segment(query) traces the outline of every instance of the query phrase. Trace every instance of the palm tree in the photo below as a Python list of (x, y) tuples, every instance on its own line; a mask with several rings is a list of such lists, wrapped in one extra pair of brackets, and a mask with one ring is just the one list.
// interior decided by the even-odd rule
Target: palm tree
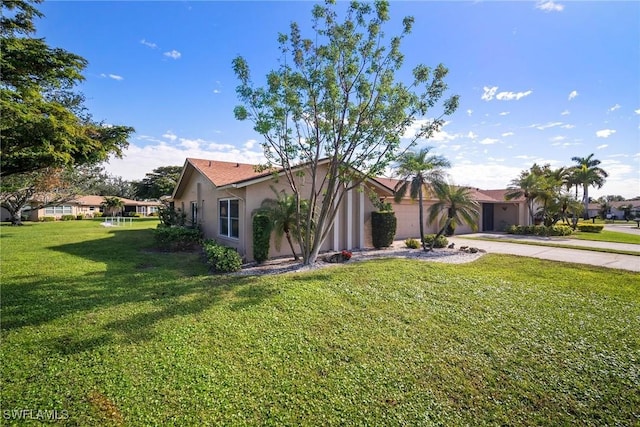
[(588, 209), (589, 199), (588, 190), (590, 186), (601, 188), (609, 174), (597, 165), (601, 163), (598, 159), (593, 159), (594, 154), (593, 153), (588, 156), (583, 158), (579, 157), (572, 157), (571, 160), (577, 163), (574, 169), (574, 179), (582, 185), (583, 189), (584, 219), (589, 219)]
[(424, 239), (424, 222), (423, 203), (425, 191), (428, 191), (428, 187), (443, 181), (445, 173), (442, 169), (450, 167), (450, 162), (442, 156), (428, 155), (432, 147), (427, 147), (417, 152), (409, 151), (404, 152), (397, 160), (397, 174), (401, 177), (399, 182), (394, 189), (394, 198), (397, 203), (403, 198), (408, 190), (411, 199), (414, 200), (418, 199), (419, 207), (419, 218), (420, 238), (422, 242), (423, 250), (428, 251)]
[[(442, 226), (438, 233), (432, 241), (429, 250), (433, 250), (433, 247), (436, 241), (452, 223), (458, 223), (462, 222), (468, 225), (475, 231), (477, 228), (477, 222), (479, 215), (479, 205), (477, 201), (472, 198), (470, 187), (459, 187), (451, 185), (445, 182), (434, 183), (433, 188), (438, 201), (429, 208), (428, 214), (430, 223), (436, 220), (440, 215)], [(446, 216), (440, 214), (446, 210)]]
[(283, 234), (285, 235), (295, 260), (299, 259), (294, 247), (291, 235), (298, 227), (300, 217), (304, 216), (305, 208), (307, 204), (304, 200), (300, 201), (300, 214), (298, 214), (298, 201), (296, 195), (287, 195), (284, 191), (278, 192), (272, 185), (271, 188), (277, 198), (273, 199), (265, 199), (257, 211), (270, 219), (271, 225), (276, 237), (275, 242), (276, 249), (280, 251)]
[(534, 164), (531, 170), (521, 172), (519, 177), (512, 180), (505, 195), (506, 200), (510, 200), (523, 197), (525, 198), (529, 212), (530, 218), (530, 224), (534, 223), (535, 214), (533, 205), (541, 190), (541, 176), (535, 171), (540, 168)]
[(118, 197), (114, 197), (106, 196), (102, 204), (101, 205), (106, 213), (110, 213), (112, 214), (117, 211), (121, 211), (122, 207), (124, 206), (124, 202)]

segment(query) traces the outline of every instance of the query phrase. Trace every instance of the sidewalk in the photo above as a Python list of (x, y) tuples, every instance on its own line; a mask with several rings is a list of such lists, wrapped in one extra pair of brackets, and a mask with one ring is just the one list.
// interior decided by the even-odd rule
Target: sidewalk
[[(524, 243), (554, 243), (586, 248), (606, 248), (640, 252), (640, 245), (604, 242), (584, 241), (559, 237), (550, 238), (531, 236), (521, 236), (493, 233), (477, 233), (458, 236), (448, 237), (449, 243), (455, 243), (456, 248), (463, 246), (471, 246), (485, 250), (489, 253), (496, 253), (517, 255), (557, 261), (578, 263), (604, 267), (621, 269), (640, 272), (640, 256), (627, 255), (590, 251), (582, 249), (570, 249), (545, 246), (537, 246), (530, 244), (509, 243), (501, 240), (520, 240)], [(492, 239), (491, 241), (472, 239), (475, 237)]]

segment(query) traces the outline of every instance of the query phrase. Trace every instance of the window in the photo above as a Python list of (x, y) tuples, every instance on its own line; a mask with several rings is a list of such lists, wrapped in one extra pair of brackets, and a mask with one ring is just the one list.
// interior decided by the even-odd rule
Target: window
[(45, 215), (57, 215), (72, 214), (72, 206), (68, 205), (64, 205), (62, 206), (56, 206), (46, 207), (45, 210)]
[(219, 234), (223, 236), (235, 238), (239, 238), (239, 199), (236, 199), (219, 200)]

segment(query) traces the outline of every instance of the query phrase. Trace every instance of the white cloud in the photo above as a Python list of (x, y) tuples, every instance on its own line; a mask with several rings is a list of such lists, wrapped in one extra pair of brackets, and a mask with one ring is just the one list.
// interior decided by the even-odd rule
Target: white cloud
[[(265, 161), (262, 150), (256, 151), (236, 147), (230, 144), (222, 144), (196, 139), (179, 138), (181, 144), (176, 144), (152, 137), (142, 135), (124, 151), (122, 159), (111, 158), (105, 166), (106, 171), (111, 174), (127, 180), (140, 180), (149, 172), (158, 167), (173, 165), (182, 165), (187, 157), (195, 158), (212, 159), (223, 161), (257, 164)], [(168, 131), (167, 135), (174, 135)]]
[(222, 92), (218, 89), (214, 89), (213, 92), (214, 94), (218, 94)]
[(171, 50), (171, 51), (166, 52), (165, 51), (163, 55), (171, 58), (175, 60), (179, 59), (181, 57), (181, 53), (179, 51), (175, 50)]
[(101, 76), (99, 77), (105, 78), (109, 78), (117, 81), (121, 81), (125, 79), (122, 76), (113, 74), (107, 74), (103, 73), (99, 75)]
[[(473, 114), (473, 110), (469, 109), (466, 111), (468, 116), (471, 116)], [(638, 111), (640, 111), (639, 109)]]
[(529, 90), (525, 92), (501, 92), (496, 95), (496, 99), (501, 100), (507, 101), (514, 100), (518, 100), (531, 94), (533, 90)]
[(569, 101), (575, 98), (579, 95), (577, 91), (575, 90), (574, 90), (569, 94), (568, 99)]
[(607, 138), (613, 134), (616, 133), (616, 130), (608, 129), (604, 129), (602, 130), (596, 131), (596, 136), (600, 138)]
[(177, 137), (173, 132), (169, 130), (164, 134), (161, 136), (168, 139), (172, 141), (174, 141), (178, 138)]
[(472, 131), (469, 131), (467, 135), (468, 138), (473, 139), (477, 138), (479, 136)]
[(566, 137), (562, 136), (555, 136), (550, 139), (551, 142), (557, 142), (562, 141), (566, 139)]
[(564, 116), (568, 115), (571, 113), (567, 110), (563, 110), (565, 111), (561, 112), (561, 115)]
[(139, 42), (142, 44), (150, 48), (155, 49), (157, 48), (157, 45), (154, 43), (147, 41), (144, 39), (143, 39)]
[(595, 148), (599, 150), (601, 149), (605, 149), (604, 148), (608, 147), (608, 144), (603, 144), (598, 146)]
[(635, 111), (634, 109), (635, 114), (636, 114), (640, 115), (640, 109), (636, 109)]
[(499, 115), (501, 116), (505, 116), (510, 114), (510, 112), (500, 112)]
[(483, 89), (484, 91), (483, 95), (481, 97), (482, 100), (488, 101), (493, 99), (498, 89), (498, 87), (492, 87), (490, 88), (485, 86)]
[(500, 141), (497, 139), (490, 138), (486, 138), (482, 140), (479, 143), (483, 145), (492, 145)]
[(567, 124), (563, 125), (560, 127), (566, 129), (571, 129), (575, 128), (575, 125)]
[(502, 133), (501, 136), (504, 137), (513, 136), (514, 134), (514, 132), (504, 132), (506, 133)]
[(458, 185), (465, 185), (473, 188), (490, 189), (503, 189), (507, 187), (511, 181), (518, 176), (522, 168), (510, 166), (496, 163), (505, 161), (505, 159), (491, 159), (495, 163), (482, 162), (460, 161), (455, 163), (452, 168), (448, 170), (452, 182)]
[(610, 108), (609, 109), (608, 111), (611, 112), (615, 111), (621, 108), (622, 107), (618, 104), (616, 104)]
[(252, 149), (255, 145), (258, 142), (254, 139), (248, 139), (244, 144), (244, 148), (247, 149)]
[(551, 0), (546, 0), (548, 1), (540, 1), (536, 4), (536, 8), (545, 12), (559, 12), (563, 10), (564, 9), (564, 5), (555, 2)]
[(563, 124), (562, 122), (549, 122), (546, 124), (536, 124), (529, 126), (540, 130), (544, 130), (550, 128), (559, 126)]

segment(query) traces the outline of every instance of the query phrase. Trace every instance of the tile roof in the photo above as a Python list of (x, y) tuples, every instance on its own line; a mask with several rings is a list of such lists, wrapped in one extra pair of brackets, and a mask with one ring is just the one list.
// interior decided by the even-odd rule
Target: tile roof
[(257, 172), (255, 169), (257, 165), (232, 162), (227, 162), (211, 160), (188, 158), (187, 162), (191, 164), (201, 173), (205, 176), (217, 187), (240, 182), (259, 177), (268, 175), (272, 172)]

